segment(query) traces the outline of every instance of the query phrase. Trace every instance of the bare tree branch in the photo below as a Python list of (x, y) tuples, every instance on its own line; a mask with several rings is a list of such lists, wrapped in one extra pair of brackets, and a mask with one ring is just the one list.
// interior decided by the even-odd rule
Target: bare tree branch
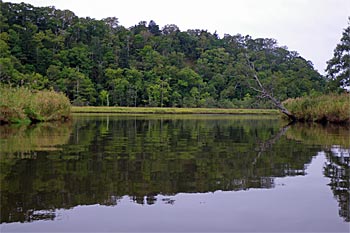
[(277, 108), (284, 114), (293, 122), (297, 120), (296, 116), (295, 116), (285, 108), (281, 102), (273, 96), (273, 94), (268, 91), (262, 84), (259, 79), (256, 71), (253, 62), (251, 62), (247, 54), (245, 54), (246, 59), (248, 66), (252, 72), (253, 79), (254, 79), (259, 88), (259, 89), (252, 86), (250, 86), (250, 88), (259, 93), (261, 93), (261, 96), (270, 100), (276, 108)]

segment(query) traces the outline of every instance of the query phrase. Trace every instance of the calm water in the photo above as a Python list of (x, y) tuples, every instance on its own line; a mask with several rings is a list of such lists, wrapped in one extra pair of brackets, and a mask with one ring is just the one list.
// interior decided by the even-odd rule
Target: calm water
[(0, 127), (1, 203), (0, 232), (90, 232), (121, 231), (156, 232), (217, 232), (230, 231), (291, 232), (349, 232), (350, 221), (349, 202), (350, 191), (349, 184), (349, 128), (332, 126), (302, 125), (285, 126), (279, 119), (268, 117), (238, 116), (194, 116), (76, 115), (73, 122), (62, 124), (44, 124), (31, 127)]

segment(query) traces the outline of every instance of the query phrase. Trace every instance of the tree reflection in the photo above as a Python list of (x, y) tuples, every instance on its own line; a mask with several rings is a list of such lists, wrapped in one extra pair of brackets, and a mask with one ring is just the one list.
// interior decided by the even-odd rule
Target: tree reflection
[(350, 222), (350, 176), (349, 178), (350, 170), (350, 154), (349, 125), (345, 125), (341, 126), (337, 125), (330, 125), (324, 126), (316, 124), (304, 125), (297, 124), (292, 126), (286, 136), (295, 140), (301, 141), (305, 144), (316, 145), (322, 145), (322, 148), (326, 155), (327, 161), (324, 167), (324, 175), (330, 179), (330, 183), (329, 185), (335, 197), (339, 204), (339, 214), (346, 222)]
[(349, 173), (350, 175), (350, 149), (344, 149), (340, 147), (334, 147), (326, 152), (327, 162), (324, 168), (324, 172), (325, 176), (329, 177), (331, 182), (330, 181), (329, 185), (332, 191), (339, 204), (339, 215), (345, 219), (345, 221), (350, 222), (350, 181), (349, 183), (350, 178)]
[[(133, 116), (117, 117), (99, 116), (101, 117), (79, 117), (66, 131), (59, 126), (22, 135), (28, 135), (28, 141), (41, 142), (40, 138), (58, 134), (62, 141), (47, 141), (47, 145), (40, 145), (40, 148), (57, 148), (53, 149), (30, 149), (35, 155), (31, 159), (15, 156), (18, 149), (15, 138), (7, 137), (5, 143), (13, 141), (1, 158), (1, 222), (30, 221), (55, 218), (54, 209), (61, 208), (71, 208), (78, 205), (100, 204), (105, 205), (117, 205), (121, 197), (128, 196), (137, 204), (151, 205), (157, 202), (157, 194), (169, 196), (181, 193), (213, 192), (217, 190), (226, 190), (235, 191), (255, 188), (266, 189), (275, 187), (274, 178), (306, 174), (304, 169), (321, 147), (309, 147), (283, 136), (287, 128), (280, 129), (277, 120), (272, 118), (216, 117), (197, 116), (177, 117), (172, 116), (150, 117)], [(168, 204), (175, 204), (171, 197), (158, 200)]]

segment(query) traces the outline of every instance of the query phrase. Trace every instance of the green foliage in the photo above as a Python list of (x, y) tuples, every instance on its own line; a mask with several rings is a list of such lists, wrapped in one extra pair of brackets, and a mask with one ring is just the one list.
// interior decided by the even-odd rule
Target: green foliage
[(101, 91), (99, 96), (101, 101), (102, 101), (102, 105), (103, 107), (104, 103), (108, 106), (109, 106), (109, 95), (107, 91), (105, 90), (103, 90)]
[(101, 95), (103, 89), (108, 92), (110, 106), (206, 107), (221, 107), (228, 108), (237, 107), (250, 108), (254, 107), (265, 108), (270, 106), (258, 100), (258, 94), (252, 90), (251, 73), (248, 68), (244, 54), (249, 55), (263, 84), (273, 91), (276, 97), (282, 100), (308, 95), (315, 92), (324, 93), (326, 81), (314, 68), (312, 64), (301, 57), (295, 52), (289, 51), (284, 47), (277, 46), (277, 41), (266, 38), (253, 39), (249, 36), (235, 35), (226, 35), (222, 38), (205, 30), (194, 30), (182, 31), (175, 25), (165, 25), (162, 30), (154, 21), (140, 23), (128, 29), (120, 25), (117, 18), (112, 17), (101, 20), (76, 17), (73, 12), (59, 10), (52, 7), (36, 7), (26, 4), (1, 3), (0, 64), (0, 82), (17, 86), (24, 86), (38, 90), (50, 88), (65, 93), (74, 105), (105, 105), (107, 101), (105, 93)]
[(64, 120), (70, 118), (70, 103), (68, 98), (64, 94), (51, 91), (32, 91), (26, 87), (14, 88), (8, 86), (0, 85), (0, 123), (19, 123), (23, 122), (25, 123), (41, 121), (45, 121)]
[(285, 107), (301, 121), (327, 122), (340, 123), (350, 123), (350, 97), (348, 93), (344, 93), (340, 95), (335, 94), (325, 95), (310, 97), (304, 97), (293, 99), (289, 99), (284, 102)]
[(2, 85), (0, 88), (1, 92), (0, 99), (0, 122), (23, 122), (25, 121), (30, 122), (25, 112), (25, 110), (30, 104), (32, 96), (32, 92), (27, 88), (11, 88)]
[(327, 63), (327, 67), (326, 69), (328, 78), (331, 80), (328, 87), (331, 91), (336, 91), (341, 92), (343, 87), (350, 87), (350, 16), (348, 22), (348, 27), (344, 29), (341, 40), (334, 50), (334, 56)]

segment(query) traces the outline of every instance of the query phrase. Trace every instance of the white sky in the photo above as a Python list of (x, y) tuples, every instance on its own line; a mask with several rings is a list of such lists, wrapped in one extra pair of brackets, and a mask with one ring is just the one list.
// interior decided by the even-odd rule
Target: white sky
[(62, 10), (67, 9), (72, 11), (80, 17), (88, 17), (99, 19), (113, 16), (118, 18), (121, 25), (128, 27), (138, 24), (138, 22), (154, 20), (161, 28), (167, 24), (175, 24), (183, 31), (190, 29), (205, 29), (212, 33), (216, 31), (222, 37), (225, 33), (232, 35), (239, 33), (243, 35), (249, 35), (255, 38), (273, 38), (277, 40), (280, 46), (286, 46), (291, 50), (296, 51), (307, 60), (311, 60), (318, 71), (323, 74), (326, 67), (326, 61), (333, 57), (333, 50), (340, 41), (343, 30), (347, 25), (350, 14), (350, 0), (179, 0), (173, 1), (165, 0), (47, 0), (5, 0), (3, 1), (16, 3), (25, 2), (37, 6), (53, 6)]

